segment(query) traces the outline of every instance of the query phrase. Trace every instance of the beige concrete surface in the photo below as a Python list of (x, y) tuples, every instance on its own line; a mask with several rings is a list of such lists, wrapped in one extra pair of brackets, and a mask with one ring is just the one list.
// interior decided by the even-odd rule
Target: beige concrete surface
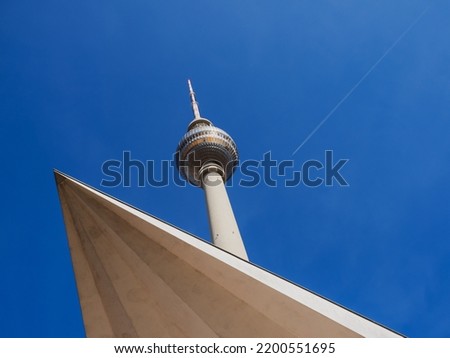
[(396, 333), (239, 258), (141, 211), (129, 206), (61, 173), (54, 171), (62, 207), (86, 333), (88, 337), (362, 337), (400, 337)]

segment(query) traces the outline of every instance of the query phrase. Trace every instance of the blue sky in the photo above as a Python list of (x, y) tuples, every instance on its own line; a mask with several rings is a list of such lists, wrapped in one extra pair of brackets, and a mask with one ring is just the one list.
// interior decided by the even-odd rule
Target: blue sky
[[(387, 1), (143, 1), (1, 1), (0, 10), (0, 145), (4, 157), (1, 176), (0, 297), (0, 337), (78, 337), (84, 334), (65, 231), (52, 171), (53, 167), (208, 240), (209, 230), (202, 190), (192, 187), (137, 188), (136, 182), (129, 188), (101, 188), (103, 161), (121, 158), (123, 150), (130, 150), (134, 159), (160, 161), (170, 159), (191, 118), (186, 80), (192, 78), (202, 114), (234, 137), (242, 160), (259, 159), (269, 150), (275, 160), (294, 160), (299, 169), (306, 159), (323, 160), (326, 150), (333, 150), (335, 158), (350, 159), (341, 172), (351, 185), (310, 188), (301, 185), (294, 188), (259, 186), (248, 188), (233, 185), (228, 191), (251, 261), (410, 337), (450, 337), (450, 188), (447, 182), (450, 174), (450, 4), (446, 1), (405, 0)], [(295, 154), (291, 154), (332, 110), (331, 116)], [(237, 170), (234, 182), (243, 176)]]

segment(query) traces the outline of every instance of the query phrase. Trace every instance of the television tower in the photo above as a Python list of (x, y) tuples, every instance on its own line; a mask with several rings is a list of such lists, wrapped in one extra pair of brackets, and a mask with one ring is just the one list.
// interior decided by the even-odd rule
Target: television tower
[(217, 246), (243, 259), (248, 260), (248, 258), (230, 202), (224, 184), (232, 175), (238, 162), (238, 154), (237, 147), (231, 136), (221, 129), (214, 126), (211, 121), (200, 116), (199, 107), (190, 80), (188, 80), (189, 91), (194, 118), (188, 126), (187, 131), (178, 144), (177, 153), (177, 167), (180, 172), (192, 185), (203, 188), (205, 194), (211, 234), (213, 243)]

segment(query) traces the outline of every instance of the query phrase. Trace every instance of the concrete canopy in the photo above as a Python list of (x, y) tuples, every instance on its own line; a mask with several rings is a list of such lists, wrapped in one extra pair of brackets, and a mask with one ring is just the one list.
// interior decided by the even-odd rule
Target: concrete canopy
[(60, 197), (86, 333), (88, 337), (402, 337), (396, 333), (309, 291), (214, 246), (175, 227), (109, 196), (55, 170), (55, 176)]

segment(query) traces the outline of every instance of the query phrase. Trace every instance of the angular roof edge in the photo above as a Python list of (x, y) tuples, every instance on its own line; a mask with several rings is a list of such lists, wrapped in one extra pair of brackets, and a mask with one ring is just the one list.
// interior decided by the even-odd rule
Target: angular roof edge
[(211, 257), (240, 272), (245, 276), (254, 280), (305, 306), (332, 321), (350, 330), (363, 337), (404, 337), (403, 335), (392, 330), (322, 296), (265, 269), (231, 254), (171, 224), (107, 194), (55, 169), (54, 173), (57, 186), (61, 197), (60, 186), (66, 182), (105, 201), (154, 226)]

